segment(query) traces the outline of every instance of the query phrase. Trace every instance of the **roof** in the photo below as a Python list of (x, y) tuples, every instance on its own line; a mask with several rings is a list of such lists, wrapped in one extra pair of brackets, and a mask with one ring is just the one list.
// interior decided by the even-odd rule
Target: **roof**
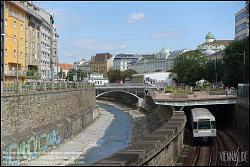
[(206, 35), (206, 39), (215, 39), (212, 33), (210, 32)]
[(141, 56), (140, 55), (134, 54), (120, 54), (116, 55), (114, 59), (125, 59), (123, 58), (130, 59), (137, 59)]
[(208, 109), (204, 108), (193, 108), (195, 109), (191, 109), (192, 114), (193, 118), (205, 118), (209, 119), (210, 118), (214, 118), (214, 117), (210, 112)]
[(61, 70), (70, 70), (71, 69), (73, 65), (71, 64), (59, 64)]
[(109, 53), (98, 53), (100, 54), (96, 54), (93, 58), (93, 60), (98, 62), (102, 62), (106, 61), (112, 57), (113, 56)]
[(232, 42), (234, 41), (232, 40), (215, 40), (212, 42), (206, 42), (200, 45), (220, 45), (218, 44), (224, 45), (228, 45)]

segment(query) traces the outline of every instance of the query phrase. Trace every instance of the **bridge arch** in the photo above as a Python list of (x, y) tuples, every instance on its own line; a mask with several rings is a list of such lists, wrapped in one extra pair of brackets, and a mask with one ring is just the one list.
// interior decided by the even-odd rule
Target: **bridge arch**
[(141, 107), (144, 103), (144, 99), (140, 97), (133, 93), (127, 91), (117, 90), (110, 90), (112, 91), (108, 91), (101, 93), (96, 96), (96, 100), (98, 98), (104, 97), (103, 98), (107, 97), (109, 98), (113, 98), (117, 100), (115, 101), (118, 101), (124, 104), (131, 105), (137, 107)]
[(107, 91), (99, 94), (95, 97), (97, 98), (103, 95), (108, 94), (113, 92), (118, 93), (124, 93), (129, 94), (139, 99), (140, 99), (140, 97), (132, 93), (127, 91), (115, 90), (110, 90), (112, 91)]

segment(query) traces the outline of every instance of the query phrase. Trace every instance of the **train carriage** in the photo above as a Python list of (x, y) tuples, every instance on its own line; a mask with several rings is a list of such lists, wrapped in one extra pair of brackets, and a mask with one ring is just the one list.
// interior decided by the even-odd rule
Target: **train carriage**
[(195, 108), (191, 110), (191, 123), (193, 139), (202, 139), (207, 141), (214, 137), (216, 137), (216, 122), (215, 117), (211, 114), (209, 110), (205, 108)]

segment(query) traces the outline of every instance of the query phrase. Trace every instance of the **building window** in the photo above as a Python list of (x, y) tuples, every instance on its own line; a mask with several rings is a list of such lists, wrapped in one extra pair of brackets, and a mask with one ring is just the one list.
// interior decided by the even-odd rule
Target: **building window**
[(245, 22), (241, 24), (235, 28), (235, 32), (237, 33), (247, 28), (247, 23)]
[(22, 26), (22, 23), (20, 28), (22, 33), (23, 29), (23, 25)]
[(14, 21), (14, 27), (16, 30), (16, 21)]
[(245, 9), (245, 11), (240, 14), (241, 15), (236, 16), (235, 21), (237, 22), (241, 20), (242, 20), (242, 19), (247, 17), (247, 11)]
[(17, 55), (17, 51), (15, 49), (14, 51), (14, 57), (18, 56)]

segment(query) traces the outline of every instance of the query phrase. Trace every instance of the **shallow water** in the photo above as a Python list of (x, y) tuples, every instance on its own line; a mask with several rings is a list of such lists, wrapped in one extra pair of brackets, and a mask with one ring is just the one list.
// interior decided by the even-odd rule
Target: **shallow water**
[(82, 158), (78, 160), (79, 165), (90, 165), (95, 162), (102, 159), (107, 157), (116, 152), (124, 148), (128, 147), (129, 138), (132, 131), (133, 125), (133, 119), (131, 115), (120, 110), (114, 106), (109, 105), (101, 103), (97, 103), (98, 107), (102, 108), (106, 110), (114, 115), (114, 119), (112, 121), (110, 125), (106, 130), (104, 136), (97, 141), (97, 146), (89, 148), (86, 153)]

